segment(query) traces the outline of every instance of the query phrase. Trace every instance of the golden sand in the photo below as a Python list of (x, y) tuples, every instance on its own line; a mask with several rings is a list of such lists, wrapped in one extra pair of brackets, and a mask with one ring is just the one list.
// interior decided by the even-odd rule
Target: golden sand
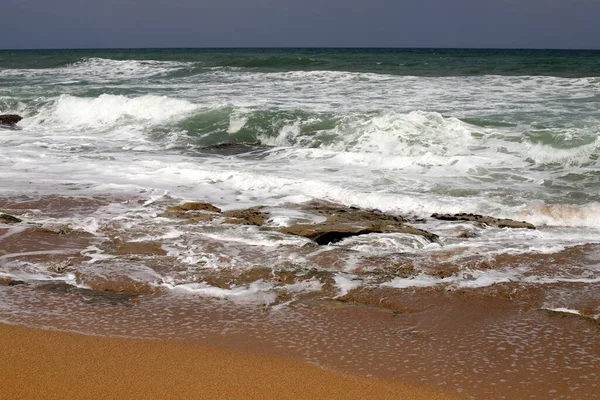
[(306, 364), (259, 355), (205, 347), (196, 343), (98, 337), (0, 324), (0, 377), (0, 399), (437, 399), (458, 398), (458, 396), (443, 394), (432, 389), (359, 377), (352, 377)]

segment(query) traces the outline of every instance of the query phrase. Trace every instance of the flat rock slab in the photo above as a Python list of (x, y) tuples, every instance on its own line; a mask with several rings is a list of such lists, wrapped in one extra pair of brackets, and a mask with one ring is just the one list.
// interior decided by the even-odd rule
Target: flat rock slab
[(517, 221), (509, 219), (502, 219), (474, 214), (468, 214), (464, 213), (458, 214), (439, 214), (435, 213), (431, 215), (431, 217), (439, 220), (450, 221), (467, 221), (476, 222), (491, 226), (502, 228), (516, 228), (537, 229), (534, 225), (525, 221)]

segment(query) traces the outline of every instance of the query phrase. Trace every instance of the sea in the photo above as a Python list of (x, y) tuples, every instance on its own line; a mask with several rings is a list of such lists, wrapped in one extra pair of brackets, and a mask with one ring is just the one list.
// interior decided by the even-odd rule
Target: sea
[[(0, 222), (0, 321), (88, 334), (193, 341), (295, 357), (329, 369), (434, 386), (474, 398), (600, 398), (600, 51), (537, 50), (387, 49), (141, 49), (0, 51), (0, 114), (18, 114), (24, 118), (14, 126), (0, 126), (0, 212), (20, 218), (22, 223)], [(369, 232), (324, 244), (284, 231), (289, 225), (322, 225), (333, 207), (346, 212), (361, 210), (401, 218), (415, 228), (436, 234), (436, 240), (402, 232)], [(529, 222), (537, 229), (510, 228), (465, 220), (442, 221), (431, 215), (466, 213)], [(196, 211), (194, 218), (164, 212), (190, 202), (209, 203), (220, 211)], [(225, 213), (249, 209), (262, 215), (260, 223), (225, 218)]]

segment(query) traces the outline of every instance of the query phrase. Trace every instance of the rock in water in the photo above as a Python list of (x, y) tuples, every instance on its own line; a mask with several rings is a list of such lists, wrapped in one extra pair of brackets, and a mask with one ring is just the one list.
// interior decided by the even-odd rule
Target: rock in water
[(325, 245), (338, 242), (348, 237), (374, 233), (402, 233), (422, 236), (431, 242), (438, 242), (438, 235), (416, 228), (405, 223), (404, 219), (398, 216), (389, 215), (377, 210), (366, 210), (353, 207), (348, 207), (338, 204), (326, 202), (313, 202), (302, 205), (301, 210), (327, 218), (324, 222), (316, 224), (297, 224), (279, 229), (282, 233), (305, 237), (314, 241), (320, 245)]
[(18, 122), (22, 120), (22, 117), (18, 115), (14, 114), (3, 114), (5, 115), (0, 115), (0, 125), (14, 125), (18, 123)]
[(438, 214), (436, 213), (431, 215), (432, 218), (448, 221), (469, 221), (476, 222), (491, 226), (502, 228), (517, 228), (536, 229), (534, 225), (525, 221), (517, 221), (509, 219), (503, 219), (473, 214), (467, 214), (463, 213), (459, 214)]
[(369, 228), (358, 226), (351, 226), (339, 224), (334, 224), (330, 225), (326, 224), (321, 224), (311, 225), (299, 224), (286, 227), (281, 230), (282, 233), (305, 237), (314, 241), (320, 245), (325, 245), (338, 242), (348, 237), (371, 233), (375, 232)]
[(189, 202), (183, 204), (167, 208), (160, 216), (165, 217), (170, 217), (187, 218), (191, 215), (193, 215), (195, 211), (217, 213), (221, 213), (221, 209), (218, 208), (209, 203), (201, 202)]
[(251, 208), (226, 212), (223, 214), (230, 219), (228, 219), (223, 223), (230, 224), (247, 225), (251, 225), (262, 226), (268, 218), (268, 214), (266, 212), (262, 211), (262, 207), (251, 207)]
[(11, 224), (18, 223), (22, 222), (22, 220), (18, 218), (8, 214), (0, 213), (0, 223)]

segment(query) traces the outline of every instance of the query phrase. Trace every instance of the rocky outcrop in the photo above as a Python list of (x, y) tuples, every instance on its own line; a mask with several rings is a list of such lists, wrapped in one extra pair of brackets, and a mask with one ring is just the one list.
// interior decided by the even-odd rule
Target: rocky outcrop
[(390, 226), (384, 226), (376, 224), (365, 224), (361, 225), (343, 224), (332, 224), (325, 223), (321, 224), (300, 224), (287, 227), (281, 229), (282, 233), (305, 237), (314, 241), (320, 245), (325, 245), (338, 242), (348, 237), (362, 235), (372, 233), (402, 233), (422, 236), (432, 242), (437, 241), (438, 236), (430, 232), (418, 229), (408, 225)]
[(439, 220), (450, 221), (468, 221), (480, 223), (485, 225), (503, 228), (516, 228), (537, 229), (534, 225), (525, 221), (517, 221), (509, 219), (503, 219), (480, 215), (463, 213), (459, 214), (441, 214), (433, 213), (431, 217)]
[(326, 216), (329, 223), (340, 223), (361, 221), (370, 221), (387, 222), (394, 224), (406, 222), (402, 217), (386, 214), (378, 210), (368, 210), (355, 207), (348, 207), (336, 203), (321, 201), (311, 201), (300, 206), (300, 209), (306, 211), (319, 215)]
[(349, 237), (373, 233), (402, 233), (422, 236), (431, 242), (438, 241), (438, 235), (408, 225), (401, 217), (386, 214), (378, 210), (367, 210), (326, 202), (312, 202), (304, 205), (300, 209), (325, 217), (327, 221), (316, 224), (297, 224), (279, 229), (282, 233), (305, 237), (314, 241), (320, 245), (324, 245), (337, 242)]
[(268, 218), (268, 214), (263, 211), (263, 207), (250, 207), (252, 208), (231, 211), (223, 213), (224, 216), (229, 218), (224, 221), (224, 223), (229, 224), (247, 225), (251, 225), (262, 226)]
[(201, 202), (190, 202), (168, 208), (158, 216), (162, 217), (186, 219), (190, 223), (209, 222), (217, 218), (222, 218), (224, 224), (251, 225), (261, 226), (265, 223), (269, 216), (267, 212), (263, 211), (264, 207), (260, 206), (243, 209), (224, 212), (218, 208), (209, 203)]
[(22, 220), (18, 218), (8, 214), (0, 213), (0, 223), (9, 224), (13, 224), (22, 222)]
[(22, 117), (18, 115), (14, 114), (2, 114), (4, 115), (0, 115), (0, 125), (8, 125), (10, 126), (15, 125), (20, 121), (22, 120)]
[[(308, 203), (287, 205), (292, 208), (303, 211), (307, 217), (302, 222), (278, 229), (281, 233), (304, 237), (313, 241), (320, 245), (325, 245), (338, 242), (349, 237), (374, 233), (400, 233), (420, 236), (431, 242), (440, 242), (437, 234), (420, 229), (408, 224), (406, 219), (399, 216), (388, 214), (376, 209), (370, 210), (362, 209), (324, 201), (313, 201)], [(159, 216), (164, 217), (185, 219), (187, 223), (209, 222), (216, 219), (224, 224), (264, 226), (270, 216), (263, 206), (223, 212), (218, 208), (209, 203), (201, 202), (189, 202), (168, 208)], [(501, 228), (517, 228), (536, 229), (534, 225), (523, 221), (517, 221), (473, 214), (436, 214), (430, 216), (436, 219), (448, 221), (469, 221)], [(468, 238), (477, 234), (469, 232), (462, 232), (459, 237)]]
[(317, 224), (316, 225), (302, 224), (294, 225), (281, 229), (282, 233), (305, 237), (314, 241), (320, 245), (324, 245), (338, 242), (348, 237), (371, 233), (375, 232), (363, 226), (356, 226), (341, 224), (328, 224)]
[(220, 217), (221, 209), (218, 208), (209, 203), (201, 202), (189, 202), (183, 204), (167, 208), (164, 212), (159, 215), (161, 217), (186, 219), (193, 223), (202, 222), (209, 222), (216, 218)]
[(173, 209), (180, 210), (184, 212), (189, 211), (205, 211), (221, 213), (221, 209), (218, 208), (209, 203), (203, 202), (189, 202), (181, 205), (169, 208), (169, 209)]

